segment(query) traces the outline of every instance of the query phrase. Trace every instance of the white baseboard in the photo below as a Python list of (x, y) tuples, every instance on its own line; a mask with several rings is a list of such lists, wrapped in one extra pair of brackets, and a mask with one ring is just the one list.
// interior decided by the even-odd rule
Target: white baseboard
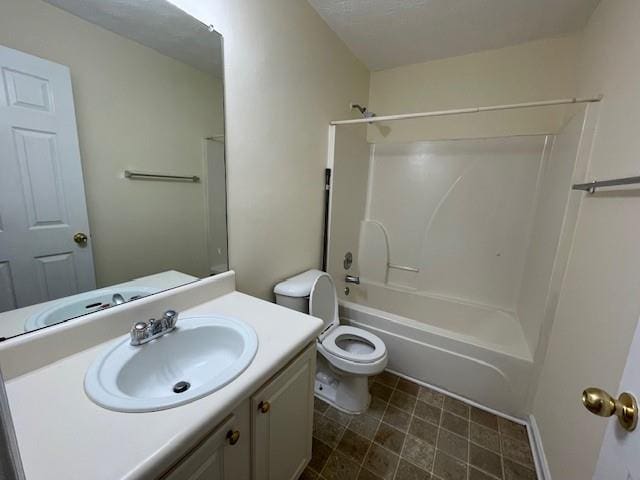
[(534, 415), (529, 415), (529, 427), (528, 432), (530, 443), (532, 446), (536, 470), (539, 480), (552, 480), (550, 471), (544, 450), (540, 433)]
[(493, 414), (507, 419), (522, 425), (528, 426), (528, 421), (524, 419), (507, 414), (482, 404), (463, 396), (457, 394), (432, 384), (416, 379), (412, 377), (391, 369), (385, 369), (388, 371), (400, 377), (422, 386), (426, 387), (462, 401), (466, 403)]

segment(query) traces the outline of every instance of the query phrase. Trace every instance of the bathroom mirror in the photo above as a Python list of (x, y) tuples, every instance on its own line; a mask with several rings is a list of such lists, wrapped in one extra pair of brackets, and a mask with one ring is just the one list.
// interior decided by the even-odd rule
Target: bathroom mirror
[(92, 313), (228, 270), (223, 92), (222, 36), (165, 0), (1, 0), (0, 5), (0, 340)]

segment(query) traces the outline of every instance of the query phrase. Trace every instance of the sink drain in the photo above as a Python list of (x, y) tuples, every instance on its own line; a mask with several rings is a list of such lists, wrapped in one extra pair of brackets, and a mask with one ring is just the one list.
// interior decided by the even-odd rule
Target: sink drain
[(174, 385), (173, 390), (174, 393), (182, 393), (186, 391), (190, 388), (191, 384), (185, 381), (180, 381)]

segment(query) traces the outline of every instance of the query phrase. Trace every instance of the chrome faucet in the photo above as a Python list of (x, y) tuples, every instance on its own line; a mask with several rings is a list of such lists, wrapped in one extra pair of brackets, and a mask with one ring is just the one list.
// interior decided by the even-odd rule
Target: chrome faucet
[(112, 296), (112, 304), (115, 305), (119, 305), (125, 303), (126, 301), (122, 295), (118, 293), (117, 293)]
[(136, 322), (132, 327), (130, 331), (130, 344), (133, 346), (140, 346), (156, 338), (158, 338), (175, 329), (178, 315), (174, 310), (167, 310), (161, 319), (151, 319), (147, 322), (143, 321)]
[(345, 282), (347, 283), (359, 285), (360, 284), (360, 280), (359, 276), (347, 275), (345, 275)]

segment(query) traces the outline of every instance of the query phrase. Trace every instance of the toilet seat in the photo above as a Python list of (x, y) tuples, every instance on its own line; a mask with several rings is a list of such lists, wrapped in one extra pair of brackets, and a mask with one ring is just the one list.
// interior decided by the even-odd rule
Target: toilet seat
[[(349, 372), (375, 366), (381, 361), (386, 362), (387, 351), (384, 342), (374, 334), (359, 328), (348, 326), (340, 325), (339, 321), (337, 297), (334, 282), (328, 274), (321, 272), (316, 279), (311, 289), (309, 297), (309, 313), (323, 320), (325, 327), (318, 337), (318, 349), (331, 363)], [(350, 339), (353, 343), (349, 344)]]
[[(385, 356), (386, 352), (386, 348), (382, 340), (375, 335), (369, 332), (359, 328), (341, 325), (332, 328), (322, 340), (321, 343), (328, 353), (344, 359), (359, 363), (370, 363), (375, 362)], [(372, 349), (368, 352), (358, 352), (357, 348), (350, 351), (346, 350), (339, 345), (343, 340), (354, 340)]]

